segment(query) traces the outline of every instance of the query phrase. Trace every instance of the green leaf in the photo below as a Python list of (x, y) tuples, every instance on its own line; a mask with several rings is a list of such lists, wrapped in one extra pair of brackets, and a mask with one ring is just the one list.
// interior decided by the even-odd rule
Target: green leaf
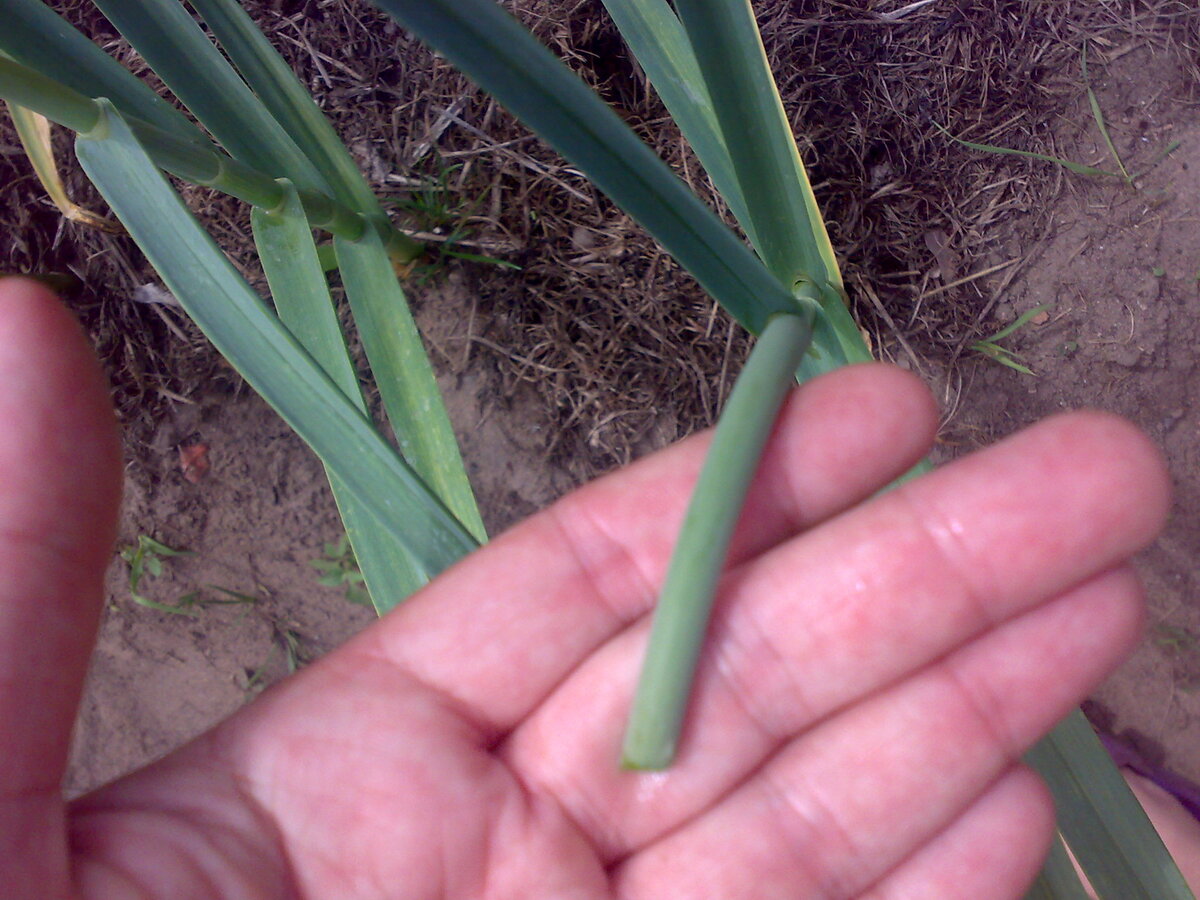
[[(277, 211), (252, 210), (254, 237), (280, 319), (343, 393), (365, 416), (367, 409), (324, 276), (310, 226), (294, 188), (285, 181), (285, 202)], [(376, 608), (382, 614), (428, 582), (431, 573), (389, 535), (388, 531), (338, 477), (327, 469), (327, 476), (344, 525), (363, 568)]]
[(338, 200), (365, 215), (386, 233), (389, 254), (403, 263), (420, 256), (422, 245), (394, 231), (374, 194), (330, 123), (288, 65), (235, 0), (193, 0), (192, 5), (202, 16), (243, 77), (265, 107), (317, 169)]
[(76, 150), (82, 166), (191, 317), (230, 362), (316, 452), (361, 503), (371, 511), (393, 539), (407, 547), (432, 576), (475, 548), (476, 542), (383, 439), (370, 422), (262, 303), (184, 206), (112, 106), (104, 101), (102, 121), (94, 133), (80, 136)]
[(32, 69), (90, 98), (107, 97), (125, 114), (134, 116), (190, 143), (206, 147), (210, 141), (181, 113), (39, 0), (0, 0), (0, 50)]
[(174, 0), (95, 0), (96, 5), (183, 103), (235, 158), (262, 172), (291, 179), (300, 188), (326, 193), (330, 190), (323, 178), (180, 4)]
[(1127, 185), (1133, 185), (1133, 180), (1126, 168), (1112, 140), (1098, 99), (1091, 86), (1088, 71), (1087, 53), (1088, 45), (1085, 39), (1081, 52), (1081, 64), (1082, 76), (1085, 83), (1090, 108), (1095, 122), (1106, 146), (1111, 156), (1116, 163), (1123, 178)]
[(836, 261), (770, 70), (749, 0), (676, 0), (676, 6), (714, 105), (716, 116), (767, 267), (787, 286), (800, 280), (841, 285)]
[(192, 555), (191, 551), (172, 548), (146, 535), (141, 535), (139, 538), (139, 548), (159, 556), (166, 557), (185, 556)]
[(458, 445), (431, 365), (391, 263), (376, 233), (369, 230), (359, 242), (335, 238), (339, 269), (366, 354), (403, 456), (477, 540), (486, 540), (486, 534), (460, 454)]
[(796, 373), (801, 381), (850, 362), (865, 362), (873, 358), (846, 307), (837, 261), (769, 67), (752, 12), (746, 0), (711, 0), (677, 3), (682, 23), (661, 0), (608, 0), (609, 11), (673, 115), (684, 112), (678, 123), (770, 269), (783, 284), (816, 298), (821, 306), (810, 349)]
[(709, 94), (687, 36), (677, 16), (665, 0), (602, 0), (630, 49), (713, 182), (754, 246), (759, 246)]
[[(129, 119), (128, 123), (143, 147), (159, 167), (193, 183), (209, 186), (256, 206), (274, 208), (283, 202), (283, 192), (275, 178), (230, 157), (210, 142), (204, 146), (188, 142), (138, 119)], [(36, 111), (80, 133), (95, 129), (99, 114), (96, 101), (0, 54), (0, 96)], [(346, 237), (357, 238), (366, 228), (374, 227), (386, 234), (389, 250), (404, 260), (403, 247), (413, 245), (384, 221), (367, 220), (362, 215), (320, 192), (300, 191), (300, 197), (312, 225)]]
[(362, 178), (361, 173), (330, 123), (287, 64), (238, 3), (233, 0), (190, 0), (190, 4), (201, 16), (235, 66), (266, 109), (319, 171), (338, 199), (347, 205), (380, 218), (384, 217), (375, 195)]
[(1060, 832), (1101, 900), (1194, 900), (1193, 895), (1145, 813), (1082, 713), (1076, 709), (1025, 756), (1046, 781), (1057, 804)]
[(1023, 327), (1040, 314), (1048, 311), (1050, 307), (1046, 303), (1032, 308), (1023, 313), (1011, 323), (984, 340), (990, 342), (994, 342), (1003, 339)]
[(959, 138), (953, 135), (946, 129), (937, 123), (933, 123), (935, 128), (953, 141), (963, 146), (976, 151), (1004, 155), (1009, 155), (1054, 163), (1080, 175), (1121, 178), (1115, 173), (1045, 154), (968, 141)]
[(588, 87), (493, 0), (376, 0), (381, 7), (447, 57), (586, 174), (592, 182), (645, 227), (706, 290), (751, 331), (758, 334), (772, 313), (799, 311), (790, 291), (773, 278), (753, 254)]

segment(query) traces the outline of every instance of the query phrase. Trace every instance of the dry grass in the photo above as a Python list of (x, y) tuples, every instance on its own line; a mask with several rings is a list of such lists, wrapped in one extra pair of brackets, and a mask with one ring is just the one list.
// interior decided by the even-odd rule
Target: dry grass
[[(1089, 41), (1094, 77), (1102, 77), (1105, 63), (1138, 45), (1164, 52), (1200, 46), (1200, 13), (1185, 0), (935, 0), (894, 21), (886, 15), (906, 5), (895, 0), (795, 0), (760, 4), (765, 40), (847, 276), (857, 313), (884, 355), (901, 355), (918, 368), (946, 369), (1020, 264), (973, 277), (1012, 258), (1010, 222), (1020, 215), (1028, 235), (1038, 234), (1048, 202), (1065, 184), (1055, 167), (967, 152), (938, 134), (935, 123), (974, 141), (1053, 153), (1091, 124), (1080, 112), (1079, 52)], [(506, 387), (532, 383), (559, 420), (556, 450), (597, 471), (711, 422), (746, 351), (746, 341), (676, 265), (580, 176), (531, 137), (500, 108), (383, 17), (359, 2), (248, 3), (291, 58), (378, 188), (399, 203), (414, 184), (449, 183), (451, 217), (470, 232), (462, 249), (503, 257), (524, 267), (519, 275), (476, 265), (467, 273), (478, 299), (475, 359), (496, 366)], [(0, 222), (11, 237), (2, 265), (9, 270), (72, 270), (86, 286), (75, 299), (117, 376), (127, 417), (153, 407), (153, 398), (200, 390), (224, 370), (203, 353), (193, 331), (171, 310), (128, 302), (134, 287), (151, 279), (127, 242), (63, 225), (41, 202), (8, 130), (0, 130)], [(518, 0), (517, 12), (600, 91), (697, 191), (721, 205), (596, 1)], [(226, 202), (196, 195), (224, 246), (246, 263), (247, 214)], [(112, 33), (81, 1), (66, 10), (100, 35)]]

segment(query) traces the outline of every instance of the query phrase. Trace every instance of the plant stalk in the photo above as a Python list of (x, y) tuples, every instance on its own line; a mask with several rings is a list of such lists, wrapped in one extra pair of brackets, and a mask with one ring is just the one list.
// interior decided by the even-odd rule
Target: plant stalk
[[(158, 167), (186, 181), (220, 191), (256, 207), (268, 210), (278, 209), (284, 202), (284, 192), (274, 178), (236, 160), (213, 147), (206, 149), (145, 122), (131, 118), (127, 122)], [(0, 97), (37, 112), (54, 122), (82, 134), (89, 134), (101, 121), (97, 101), (14, 61), (0, 57)], [(313, 226), (352, 241), (360, 240), (368, 226), (375, 227), (392, 257), (402, 262), (415, 258), (420, 246), (386, 223), (368, 219), (354, 210), (321, 193), (303, 190), (298, 192), (307, 217)]]
[(784, 314), (769, 319), (734, 387), (719, 422), (683, 523), (655, 613), (648, 649), (626, 731), (622, 754), (624, 769), (663, 770), (673, 761), (717, 586), (736, 523), (768, 437), (793, 380), (795, 370), (812, 337), (811, 316)]

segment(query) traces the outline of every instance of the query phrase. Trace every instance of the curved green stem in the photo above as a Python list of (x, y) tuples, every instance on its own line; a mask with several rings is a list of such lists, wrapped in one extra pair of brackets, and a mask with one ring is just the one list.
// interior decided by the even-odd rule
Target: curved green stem
[(811, 317), (783, 314), (770, 318), (736, 383), (719, 422), (683, 524), (654, 616), (650, 641), (626, 731), (622, 754), (622, 767), (634, 769), (663, 769), (673, 760), (717, 585), (731, 538), (763, 449), (812, 334)]
[[(275, 178), (228, 156), (213, 146), (204, 148), (148, 123), (130, 118), (130, 126), (157, 166), (189, 182), (213, 188), (269, 212), (281, 206), (285, 196)], [(82, 134), (89, 134), (101, 120), (97, 101), (12, 60), (0, 58), (0, 97), (28, 108), (63, 126)], [(312, 225), (349, 240), (360, 240), (368, 226), (376, 229), (392, 257), (402, 262), (410, 261), (420, 254), (421, 246), (387, 224), (368, 217), (321, 193), (304, 189), (299, 192), (300, 200)]]

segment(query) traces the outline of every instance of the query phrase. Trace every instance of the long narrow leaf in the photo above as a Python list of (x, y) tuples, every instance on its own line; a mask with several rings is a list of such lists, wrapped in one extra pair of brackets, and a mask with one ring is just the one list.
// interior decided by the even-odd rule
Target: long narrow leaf
[(812, 349), (799, 370), (802, 378), (848, 363), (870, 361), (871, 355), (844, 303), (842, 281), (836, 258), (770, 69), (749, 0), (680, 0), (675, 4), (699, 65), (747, 208), (765, 265), (786, 285), (808, 290), (820, 303), (823, 314), (815, 324)]
[[(717, 186), (762, 257), (765, 251), (756, 227), (745, 208), (745, 199), (709, 91), (683, 25), (663, 0), (605, 0), (622, 34)], [(792, 168), (792, 183), (799, 187), (803, 206), (787, 209), (787, 219), (772, 228), (789, 241), (793, 235), (808, 234), (821, 263), (815, 277), (819, 284), (822, 313), (814, 323), (813, 342), (796, 375), (802, 381), (850, 362), (869, 361), (870, 354), (853, 320), (844, 306), (840, 273), (803, 166), (780, 104), (768, 104), (763, 110), (773, 128), (779, 158)], [(761, 52), (757, 58), (750, 54), (745, 63), (759, 67), (757, 77), (764, 92), (776, 93)], [(760, 149), (759, 129), (753, 142), (734, 125), (730, 126), (738, 144)], [(812, 264), (812, 256), (799, 255), (781, 268), (799, 271)], [(709, 63), (717, 78), (722, 77), (722, 65)], [(748, 162), (756, 167), (756, 155)]]
[(399, 261), (407, 262), (418, 257), (422, 248), (420, 244), (395, 232), (374, 193), (364, 180), (357, 166), (330, 123), (284, 60), (235, 0), (192, 0), (191, 5), (199, 12), (243, 77), (265, 107), (317, 169), (337, 199), (376, 222), (388, 235), (388, 252)]
[(704, 78), (730, 158), (758, 238), (766, 265), (786, 285), (801, 279), (820, 280), (840, 284), (831, 247), (818, 211), (814, 222), (809, 210), (817, 209), (770, 71), (749, 0), (677, 0), (676, 6)]
[(94, 132), (77, 140), (77, 154), (84, 169), (194, 321), (225, 356), (299, 434), (397, 541), (402, 543), (435, 575), (478, 545), (454, 517), (374, 429), (372, 425), (250, 289), (165, 180), (110, 103), (103, 103), (104, 117)]
[(344, 203), (364, 211), (379, 209), (376, 197), (363, 180), (359, 170), (329, 122), (287, 64), (236, 0), (190, 0), (190, 4), (201, 16), (249, 86), (274, 118), (318, 169), (337, 197)]
[(1082, 713), (1076, 709), (1025, 756), (1046, 781), (1057, 804), (1060, 832), (1101, 900), (1194, 900), (1193, 895), (1145, 813)]
[(292, 180), (299, 188), (328, 193), (329, 188), (315, 168), (256, 97), (177, 0), (93, 0), (173, 92), (235, 158), (263, 172)]
[(1088, 69), (1088, 44), (1085, 40), (1081, 53), (1081, 61), (1082, 77), (1085, 84), (1090, 108), (1096, 125), (1111, 156), (1115, 161), (1126, 184), (1132, 186), (1133, 181), (1111, 137), (1098, 99), (1091, 85)]
[(379, 5), (452, 61), (580, 169), (614, 201), (642, 224), (726, 309), (754, 333), (759, 333), (772, 313), (798, 311), (790, 292), (770, 275), (752, 253), (587, 86), (493, 0), (375, 0)]
[(943, 127), (933, 122), (935, 128), (951, 140), (958, 144), (974, 151), (1001, 155), (1008, 155), (1048, 162), (1059, 165), (1077, 174), (1086, 176), (1118, 178), (1122, 177), (1116, 173), (1083, 164), (1041, 153), (997, 146), (993, 145), (973, 142), (956, 137)]
[(0, 49), (16, 60), (90, 98), (107, 97), (121, 110), (191, 143), (207, 145), (209, 140), (181, 113), (39, 0), (0, 0)]
[[(204, 145), (189, 142), (131, 116), (126, 121), (157, 166), (190, 182), (214, 188), (256, 206), (271, 209), (283, 202), (283, 192), (275, 178), (235, 160), (211, 142)], [(97, 101), (0, 54), (0, 97), (30, 108), (56, 122), (79, 132), (86, 132), (96, 127), (99, 116)], [(300, 190), (299, 195), (312, 225), (351, 239), (359, 238), (365, 229), (373, 227), (385, 235), (391, 250), (398, 235), (385, 221), (369, 221), (360, 214), (322, 193)]]
[[(284, 204), (276, 210), (253, 209), (252, 220), (255, 241), (280, 319), (348, 399), (365, 415), (367, 411), (318, 256), (311, 229), (296, 191), (289, 186)], [(372, 600), (381, 615), (425, 584), (431, 575), (393, 537), (379, 520), (327, 466), (330, 487)]]
[(181, 113), (110, 56), (85, 37), (63, 18), (40, 0), (0, 0), (0, 50), (32, 69), (89, 97), (108, 97), (119, 108), (188, 142), (203, 145), (210, 140)]
[(390, 422), (404, 457), (478, 541), (486, 540), (486, 534), (433, 370), (391, 263), (376, 232), (369, 230), (359, 242), (334, 238), (338, 262), (355, 321)]
[(665, 0), (602, 0), (630, 49), (713, 182), (754, 246), (759, 247), (750, 217), (716, 118), (712, 102), (687, 36), (677, 16)]

